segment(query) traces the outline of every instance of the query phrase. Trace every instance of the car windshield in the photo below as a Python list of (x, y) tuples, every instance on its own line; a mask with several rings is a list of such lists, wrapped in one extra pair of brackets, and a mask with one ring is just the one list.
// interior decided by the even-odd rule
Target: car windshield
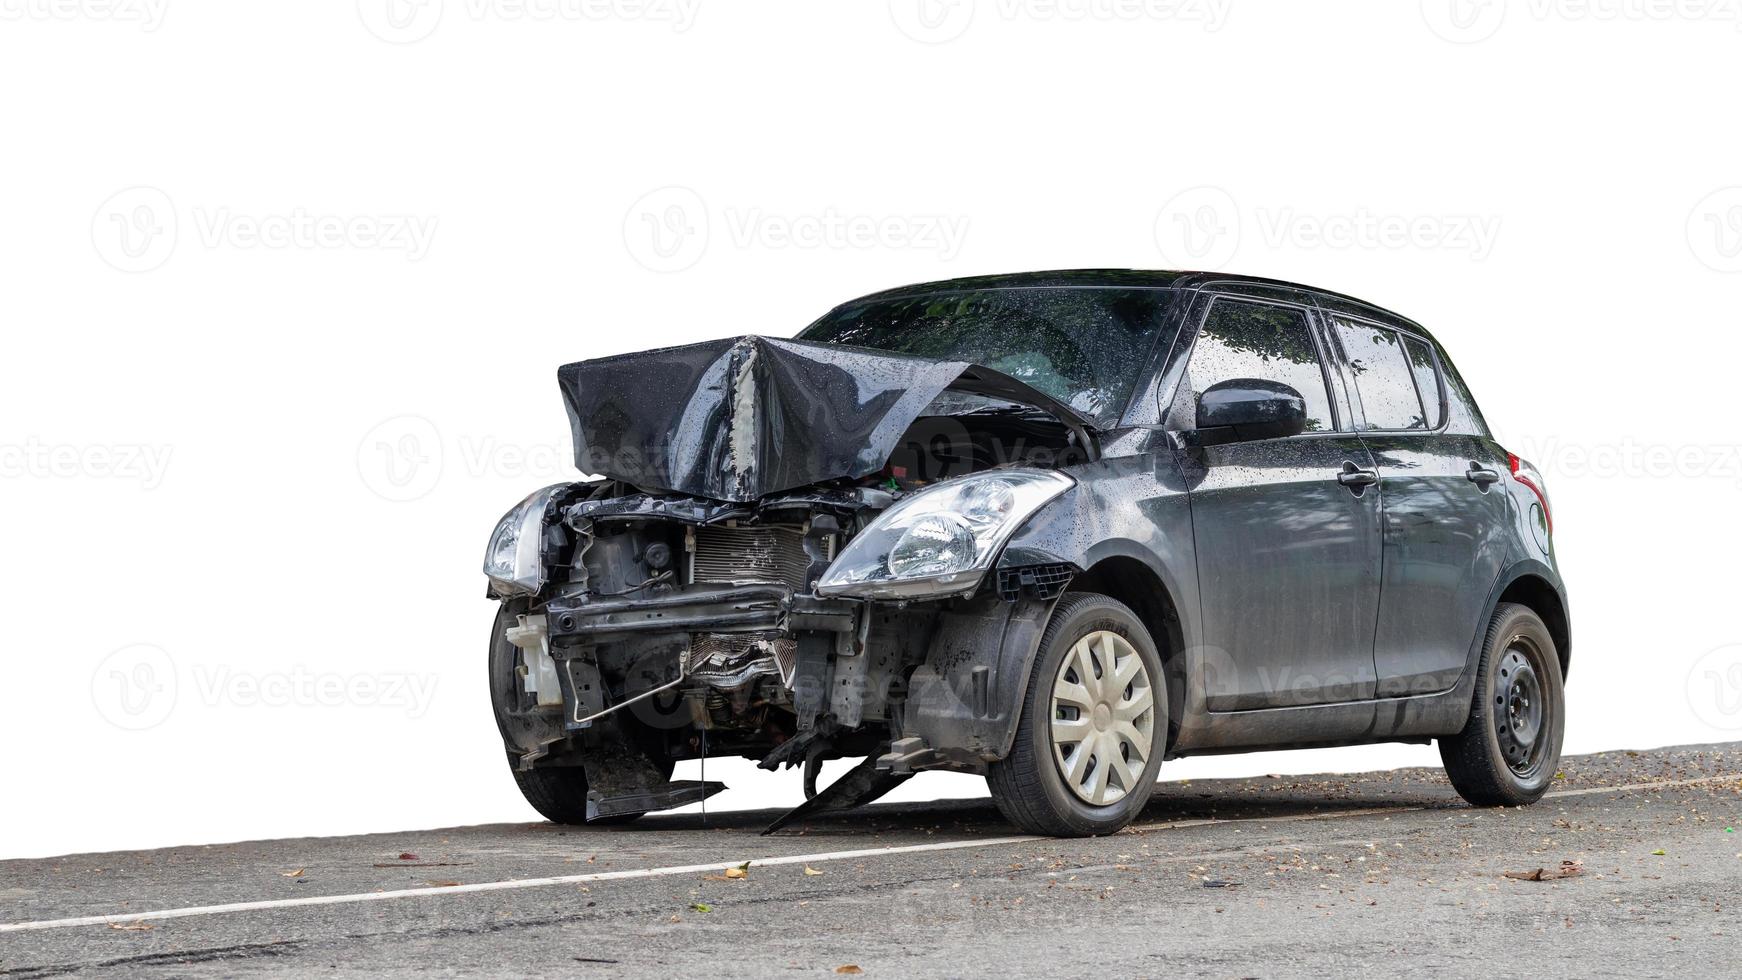
[(1117, 423), (1150, 356), (1163, 319), (1168, 291), (1149, 289), (1047, 288), (1010, 288), (926, 294), (843, 306), (800, 333), (801, 340), (846, 345), (939, 359), (968, 361), (1009, 375), (1070, 406), (1103, 428)]

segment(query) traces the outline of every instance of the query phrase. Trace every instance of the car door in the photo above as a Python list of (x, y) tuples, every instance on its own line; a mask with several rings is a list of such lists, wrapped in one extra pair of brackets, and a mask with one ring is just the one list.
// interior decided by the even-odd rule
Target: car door
[(1452, 688), (1463, 671), (1491, 589), (1504, 564), (1507, 506), (1500, 478), (1509, 463), (1489, 438), (1448, 425), (1443, 369), (1433, 343), (1404, 329), (1344, 313), (1330, 313), (1332, 332), (1340, 347), (1361, 432), (1381, 477), (1383, 548), (1381, 598), (1374, 647), (1378, 697), (1398, 697), (1434, 693)]
[(1325, 341), (1312, 305), (1218, 294), (1203, 309), (1193, 347), (1169, 413), (1170, 427), (1190, 428), (1200, 393), (1219, 382), (1245, 377), (1280, 382), (1298, 390), (1307, 406), (1308, 430), (1300, 435), (1211, 446), (1188, 446), (1175, 452), (1188, 486), (1199, 579), (1206, 707), (1213, 712), (1331, 703), (1371, 698), (1376, 683), (1372, 647), (1380, 580), (1379, 489), (1371, 455), (1333, 403)]

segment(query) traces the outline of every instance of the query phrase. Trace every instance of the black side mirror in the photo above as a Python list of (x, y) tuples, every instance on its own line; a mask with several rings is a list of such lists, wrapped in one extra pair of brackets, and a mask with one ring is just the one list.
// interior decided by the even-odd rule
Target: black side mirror
[(1215, 384), (1200, 394), (1198, 401), (1196, 442), (1200, 445), (1212, 445), (1292, 436), (1305, 431), (1307, 415), (1303, 397), (1296, 389), (1282, 383), (1260, 379), (1233, 379)]

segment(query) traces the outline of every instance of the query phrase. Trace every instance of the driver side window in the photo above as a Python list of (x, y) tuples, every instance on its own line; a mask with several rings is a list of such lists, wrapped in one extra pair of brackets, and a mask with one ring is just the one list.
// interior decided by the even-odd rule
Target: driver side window
[(1197, 401), (1204, 390), (1218, 383), (1234, 379), (1251, 378), (1279, 382), (1295, 389), (1304, 399), (1307, 414), (1306, 431), (1329, 431), (1335, 428), (1323, 369), (1305, 312), (1297, 308), (1217, 298), (1206, 317), (1195, 344), (1170, 417), (1189, 427), (1195, 422)]

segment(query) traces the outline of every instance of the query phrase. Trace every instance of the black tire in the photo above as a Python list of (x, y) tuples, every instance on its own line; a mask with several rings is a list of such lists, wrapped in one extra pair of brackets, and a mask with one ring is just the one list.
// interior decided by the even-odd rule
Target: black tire
[[(523, 797), (543, 818), (561, 825), (586, 825), (589, 784), (582, 765), (557, 766), (526, 771), (518, 768), (518, 746), (527, 745), (561, 731), (561, 711), (541, 710), (523, 690), (517, 675), (523, 653), (505, 638), (505, 631), (527, 607), (525, 600), (509, 600), (501, 604), (493, 624), (489, 657), (490, 691), (493, 713), (505, 745), (508, 767)], [(591, 821), (594, 826), (623, 824), (634, 820), (641, 814), (627, 814)]]
[(1486, 633), (1475, 685), (1471, 713), (1461, 733), (1438, 741), (1443, 763), (1452, 785), (1465, 800), (1476, 806), (1522, 806), (1537, 802), (1549, 788), (1558, 769), (1565, 718), (1565, 702), (1559, 655), (1547, 625), (1529, 607), (1505, 602), (1498, 607)]
[[(1063, 837), (1108, 836), (1125, 827), (1140, 813), (1152, 794), (1166, 745), (1168, 726), (1168, 701), (1166, 679), (1155, 643), (1136, 615), (1122, 603), (1104, 595), (1084, 592), (1066, 594), (1058, 603), (1043, 634), (1029, 678), (1012, 752), (989, 767), (988, 782), (994, 802), (1009, 821), (1026, 832)], [(1141, 777), (1115, 802), (1097, 807), (1071, 791), (1055, 760), (1052, 731), (1053, 689), (1065, 658), (1078, 641), (1102, 629), (1120, 635), (1137, 652), (1148, 675), (1153, 697), (1152, 742)]]

